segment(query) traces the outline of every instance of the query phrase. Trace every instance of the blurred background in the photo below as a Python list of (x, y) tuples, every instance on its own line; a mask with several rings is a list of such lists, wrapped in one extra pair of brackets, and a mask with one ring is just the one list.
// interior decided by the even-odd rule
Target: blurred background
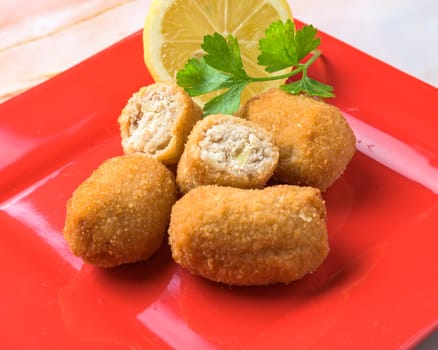
[[(0, 0), (0, 102), (5, 100), (57, 74), (142, 28), (150, 0)], [(389, 64), (434, 86), (438, 85), (438, 0), (289, 0), (295, 18), (314, 25), (319, 29)]]

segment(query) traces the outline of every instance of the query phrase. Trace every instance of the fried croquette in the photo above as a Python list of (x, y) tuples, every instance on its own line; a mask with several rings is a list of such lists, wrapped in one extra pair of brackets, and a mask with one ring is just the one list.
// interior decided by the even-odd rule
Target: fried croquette
[(140, 154), (112, 157), (99, 166), (74, 192), (67, 204), (67, 209), (64, 233), (65, 238), (72, 252), (88, 263), (103, 267), (110, 267), (148, 259), (161, 245), (169, 223), (171, 207), (176, 200), (176, 187), (173, 174), (162, 164), (158, 160)]
[(312, 272), (323, 262), (329, 251), (326, 224), (326, 208), (319, 190), (315, 188), (284, 185), (273, 186), (262, 189), (240, 189), (213, 185), (197, 187), (177, 201), (172, 210), (169, 231), (169, 242), (174, 260), (193, 274), (202, 276), (210, 280), (231, 285), (266, 285), (278, 283), (288, 283), (301, 278), (305, 275)]
[(319, 100), (302, 95), (293, 95), (278, 89), (271, 89), (265, 93), (252, 98), (241, 108), (237, 115), (250, 121), (264, 128), (272, 133), (275, 142), (280, 150), (280, 159), (274, 174), (273, 179), (282, 183), (294, 185), (312, 186), (324, 191), (340, 177), (355, 152), (355, 135), (345, 119), (337, 108)]
[(149, 155), (168, 165), (177, 163), (182, 153), (187, 137), (194, 125), (202, 116), (202, 110), (181, 87), (172, 82), (160, 82), (142, 88), (131, 97), (122, 112), (118, 120), (120, 125), (123, 149), (126, 154), (141, 152)]
[(181, 192), (185, 193), (198, 186), (213, 184), (243, 188), (261, 188), (272, 175), (277, 164), (279, 156), (279, 152), (270, 134), (263, 129), (243, 119), (228, 115), (217, 114), (208, 116), (197, 123), (190, 134), (177, 168), (177, 183)]

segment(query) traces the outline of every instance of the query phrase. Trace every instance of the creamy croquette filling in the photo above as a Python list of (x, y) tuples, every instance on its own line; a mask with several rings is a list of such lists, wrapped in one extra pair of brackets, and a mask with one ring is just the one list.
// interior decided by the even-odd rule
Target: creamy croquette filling
[(273, 144), (268, 140), (263, 138), (258, 135), (257, 130), (245, 125), (236, 124), (229, 122), (225, 122), (213, 126), (206, 131), (204, 137), (199, 143), (201, 159), (207, 164), (214, 169), (239, 175), (259, 175), (271, 168), (275, 158), (275, 152)]
[(132, 147), (135, 151), (139, 151), (151, 154), (158, 154), (168, 146), (172, 136), (172, 129), (177, 115), (180, 114), (180, 107), (171, 91), (171, 87), (163, 85), (162, 87), (149, 90), (142, 96), (137, 96), (136, 107), (136, 112), (131, 115), (129, 123), (129, 135), (126, 141), (126, 146)]

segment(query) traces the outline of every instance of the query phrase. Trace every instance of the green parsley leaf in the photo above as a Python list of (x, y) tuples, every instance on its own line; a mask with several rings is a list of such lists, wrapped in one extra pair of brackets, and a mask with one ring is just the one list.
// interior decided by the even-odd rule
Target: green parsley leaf
[(196, 59), (192, 57), (186, 64), (182, 70), (178, 71), (176, 78), (177, 84), (183, 87), (190, 96), (197, 96), (225, 88), (224, 83), (231, 78), (230, 76), (219, 71), (206, 64), (204, 58)]
[(266, 72), (274, 72), (293, 66), (297, 65), (298, 61), (294, 52), (294, 47), (295, 25), (291, 20), (287, 20), (285, 24), (281, 21), (272, 23), (265, 31), (265, 37), (259, 40), (259, 48), (261, 53), (258, 57), (258, 64), (266, 67)]
[(315, 96), (327, 98), (335, 96), (333, 92), (333, 87), (320, 82), (316, 80), (310, 78), (306, 76), (300, 80), (295, 82), (282, 85), (280, 87), (282, 90), (293, 94), (298, 94), (303, 92), (308, 94), (312, 96)]
[(244, 69), (241, 57), (239, 44), (236, 38), (231, 35), (229, 35), (226, 40), (220, 33), (215, 33), (212, 35), (206, 35), (201, 46), (206, 53), (204, 57), (206, 63), (210, 66), (218, 70), (232, 75), (237, 78), (243, 79), (247, 79), (248, 77)]
[(320, 45), (320, 39), (315, 37), (318, 31), (311, 25), (307, 25), (309, 26), (305, 26), (296, 32), (294, 40), (295, 54), (298, 62), (300, 61)]
[(232, 114), (239, 109), (240, 102), (240, 98), (244, 88), (248, 85), (249, 82), (238, 82), (233, 85), (224, 93), (220, 95), (213, 98), (213, 99), (206, 103), (203, 110), (205, 115), (216, 114), (220, 113), (225, 114)]
[(312, 51), (320, 45), (320, 38), (315, 38), (317, 31), (312, 25), (306, 26), (296, 32), (294, 23), (289, 19), (284, 23), (280, 21), (272, 23), (265, 32), (265, 37), (259, 40), (259, 48), (261, 52), (258, 58), (258, 64), (265, 67), (266, 72), (275, 72), (290, 67), (297, 66), (300, 61)]

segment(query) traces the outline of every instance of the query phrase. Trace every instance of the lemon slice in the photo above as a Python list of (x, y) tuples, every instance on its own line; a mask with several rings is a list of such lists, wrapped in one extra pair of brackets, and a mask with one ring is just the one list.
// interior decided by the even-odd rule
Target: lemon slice
[[(242, 60), (245, 68), (250, 76), (259, 77), (270, 76), (263, 68), (257, 64), (257, 58), (259, 54), (258, 43), (259, 39), (264, 36), (265, 29), (274, 21), (292, 19), (292, 14), (287, 0), (152, 0), (143, 31), (144, 60), (154, 80), (159, 81), (174, 80), (178, 71), (183, 68), (189, 58), (203, 56), (201, 46), (204, 35), (218, 32), (225, 36), (232, 33), (238, 40), (240, 45)], [(278, 86), (278, 82), (265, 82), (252, 84), (245, 89), (242, 96), (242, 103), (252, 96), (262, 92), (273, 86)], [(202, 105), (212, 96), (211, 94), (195, 98)]]

